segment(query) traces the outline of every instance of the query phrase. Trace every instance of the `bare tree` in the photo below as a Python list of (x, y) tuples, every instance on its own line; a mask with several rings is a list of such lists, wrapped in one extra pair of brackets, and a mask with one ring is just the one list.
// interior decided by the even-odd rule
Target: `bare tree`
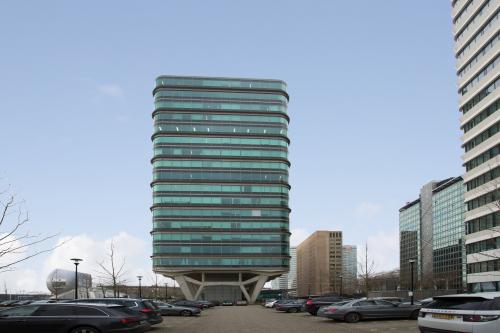
[(374, 259), (369, 257), (368, 250), (368, 246), (366, 242), (365, 247), (365, 251), (364, 255), (362, 255), (361, 259), (358, 263), (360, 274), (361, 279), (364, 285), (364, 291), (368, 296), (368, 292), (371, 291), (371, 281), (375, 273), (375, 263)]
[(124, 279), (125, 271), (124, 269), (125, 265), (125, 258), (123, 258), (122, 262), (119, 264), (116, 263), (114, 243), (112, 239), (110, 246), (109, 253), (107, 253), (107, 259), (97, 263), (101, 270), (98, 271), (99, 277), (103, 280), (104, 284), (108, 285), (112, 287), (114, 297), (119, 297), (119, 288), (120, 284), (123, 284), (127, 281)]
[(39, 234), (32, 234), (28, 231), (25, 231), (30, 220), (28, 212), (23, 210), (24, 201), (17, 201), (14, 195), (8, 189), (0, 192), (0, 273), (14, 270), (15, 266), (20, 263), (39, 255), (53, 250), (62, 244), (50, 247), (37, 248), (59, 235), (53, 234), (46, 236)]

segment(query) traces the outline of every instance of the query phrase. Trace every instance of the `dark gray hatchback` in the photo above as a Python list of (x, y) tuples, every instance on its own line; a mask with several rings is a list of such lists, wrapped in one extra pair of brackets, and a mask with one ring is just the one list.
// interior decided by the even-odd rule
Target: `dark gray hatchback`
[(137, 313), (144, 315), (149, 324), (153, 325), (161, 323), (163, 319), (157, 307), (154, 306), (151, 302), (147, 300), (127, 298), (97, 298), (95, 299), (82, 299), (66, 301), (65, 303), (84, 303), (105, 304), (109, 305), (113, 304), (118, 305), (122, 305)]

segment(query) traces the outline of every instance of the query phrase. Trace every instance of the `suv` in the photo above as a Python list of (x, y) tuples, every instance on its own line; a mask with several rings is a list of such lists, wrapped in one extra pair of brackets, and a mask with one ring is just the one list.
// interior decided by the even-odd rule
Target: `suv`
[(146, 318), (150, 325), (160, 324), (163, 320), (163, 319), (159, 310), (149, 301), (140, 299), (122, 298), (98, 298), (94, 299), (79, 299), (67, 301), (63, 303), (79, 303), (83, 304), (85, 303), (114, 305), (122, 305), (132, 310), (137, 313), (142, 313)]
[(488, 293), (463, 294), (434, 297), (434, 301), (424, 307), (420, 311), (418, 321), (419, 328), (421, 333), (446, 332), (463, 332), (486, 333), (498, 333), (500, 330), (500, 292), (486, 292)]
[(325, 297), (320, 297), (312, 298), (308, 299), (305, 304), (305, 310), (311, 314), (311, 315), (316, 316), (320, 307), (326, 306), (343, 300), (343, 298), (339, 296), (323, 296)]

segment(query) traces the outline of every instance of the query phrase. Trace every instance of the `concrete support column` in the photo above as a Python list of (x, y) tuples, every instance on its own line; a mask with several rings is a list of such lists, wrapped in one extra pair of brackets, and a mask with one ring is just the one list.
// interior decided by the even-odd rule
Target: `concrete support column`
[(264, 275), (260, 275), (254, 287), (252, 292), (251, 299), (250, 303), (253, 304), (256, 300), (260, 292), (264, 286), (267, 281), (268, 277), (269, 276)]
[(186, 280), (185, 276), (181, 276), (176, 276), (175, 279), (178, 283), (181, 290), (186, 298), (186, 299), (190, 300), (194, 300), (193, 296), (189, 287)]

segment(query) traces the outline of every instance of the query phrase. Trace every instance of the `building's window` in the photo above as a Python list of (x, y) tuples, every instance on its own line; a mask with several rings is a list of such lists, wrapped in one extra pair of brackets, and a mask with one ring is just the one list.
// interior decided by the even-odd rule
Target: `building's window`
[(157, 111), (154, 115), (154, 119), (155, 123), (163, 121), (197, 122), (201, 122), (204, 124), (208, 122), (240, 122), (247, 123), (245, 122), (262, 123), (271, 123), (288, 124), (287, 118), (283, 116), (271, 116), (253, 115), (231, 114), (218, 114), (211, 111), (203, 113), (195, 113), (189, 112), (177, 113), (170, 111)]
[(269, 81), (233, 79), (201, 78), (165, 77), (158, 77), (156, 80), (156, 87), (169, 86), (198, 87), (212, 87), (235, 88), (258, 89), (265, 89), (286, 91), (286, 83), (279, 81)]
[(491, 137), (500, 131), (500, 122), (498, 123), (497, 123), (485, 130), (469, 141), (464, 145), (465, 151), (466, 152), (467, 152), (477, 146)]
[(207, 184), (166, 184), (162, 183), (153, 185), (153, 191), (158, 192), (223, 192), (232, 193), (236, 192), (247, 193), (289, 193), (288, 187), (284, 185), (268, 185), (264, 186), (256, 185), (229, 185)]
[(469, 161), (465, 164), (466, 170), (467, 172), (473, 169), (491, 159), (497, 156), (500, 152), (500, 145), (497, 145), (474, 158)]
[(492, 250), (499, 249), (500, 247), (500, 236), (498, 237), (492, 238), (485, 240), (473, 243), (467, 244), (466, 247), (466, 252), (467, 254), (471, 254)]
[(473, 38), (473, 39), (469, 40), (462, 48), (457, 55), (457, 60), (460, 60), (466, 51), (470, 50), (484, 34), (488, 32), (492, 27), (496, 26), (496, 22), (498, 18), (499, 13), (497, 12), (488, 22), (485, 26), (483, 26), (481, 30), (476, 33)]
[(495, 66), (496, 68), (500, 59), (499, 57), (497, 57), (472, 78), (460, 91), (460, 92), (462, 96), (464, 95), (478, 83), (485, 77), (494, 70)]
[(497, 111), (500, 104), (500, 102), (497, 100), (473, 118), (463, 126), (464, 133), (466, 133), (484, 120), (486, 119), (492, 114)]
[(208, 100), (241, 100), (245, 101), (252, 100), (261, 101), (259, 100), (268, 101), (273, 101), (287, 103), (288, 101), (287, 97), (281, 94), (265, 93), (231, 92), (205, 91), (181, 90), (171, 90), (167, 88), (161, 88), (154, 94), (155, 100), (162, 98), (177, 98), (191, 100), (197, 99)]
[(467, 273), (469, 274), (480, 273), (498, 271), (500, 270), (500, 259), (493, 259), (495, 260), (490, 260), (476, 263), (468, 264), (467, 265)]
[[(187, 216), (200, 217), (253, 217), (253, 210), (249, 209), (194, 209), (196, 208), (188, 209), (171, 209), (161, 207), (163, 208), (153, 208), (153, 217)], [(280, 208), (275, 210), (265, 209), (260, 210), (261, 216), (266, 217), (289, 217), (289, 209)]]
[(259, 267), (259, 266), (264, 267), (268, 266), (289, 267), (289, 259), (275, 258), (204, 258), (153, 258), (153, 266), (208, 266), (213, 267), (217, 266), (228, 267), (238, 267), (242, 266)]
[(496, 34), (486, 45), (482, 47), (478, 53), (474, 56), (463, 66), (462, 67), (457, 74), (458, 77), (461, 78), (466, 74), (467, 74), (470, 69), (477, 63), (493, 48), (500, 38), (500, 34)]
[(183, 134), (206, 133), (221, 133), (235, 135), (235, 134), (252, 135), (276, 135), (287, 136), (287, 130), (286, 126), (277, 126), (273, 127), (266, 124), (262, 124), (257, 126), (248, 126), (226, 125), (197, 125), (195, 126), (191, 125), (169, 124), (154, 125), (155, 134), (168, 133)]
[(238, 145), (261, 146), (273, 146), (288, 147), (288, 142), (283, 139), (269, 139), (259, 138), (225, 137), (204, 137), (196, 136), (198, 137), (178, 136), (162, 136), (154, 138), (153, 143), (155, 145), (179, 144), (194, 145), (200, 144), (207, 145)]
[(195, 148), (191, 149), (185, 148), (158, 148), (154, 150), (155, 157), (168, 156), (205, 156), (228, 157), (252, 157), (256, 158), (263, 157), (263, 158), (268, 157), (281, 158), (286, 159), (288, 155), (286, 151), (267, 150), (237, 149), (205, 149)]
[[(472, 16), (469, 19), (469, 20), (466, 25), (462, 27), (459, 33), (455, 38), (456, 43), (460, 42), (465, 33), (469, 31), (469, 27), (470, 29), (474, 24), (480, 20), (482, 16), (490, 6), (490, 0), (486, 0), (479, 10)], [(467, 5), (455, 22), (455, 25), (459, 24), (462, 19), (468, 17), (464, 14), (468, 14), (467, 13), (471, 7), (471, 5), (473, 1)]]
[(470, 111), (473, 107), (477, 105), (485, 98), (493, 92), (500, 83), (500, 79), (497, 79), (489, 85), (479, 92), (472, 98), (462, 107), (460, 111), (464, 114), (465, 114)]
[(186, 221), (183, 220), (179, 221), (153, 221), (153, 229), (288, 229), (289, 223), (285, 222), (267, 221), (265, 220), (257, 222), (241, 221), (236, 222), (228, 221)]
[(496, 168), (490, 170), (466, 183), (467, 188), (467, 192), (474, 189), (489, 182), (494, 179), (498, 178), (500, 175), (500, 167), (496, 167)]
[(182, 180), (191, 181), (199, 180), (212, 181), (241, 181), (264, 182), (288, 182), (288, 171), (262, 172), (247, 172), (238, 170), (216, 171), (181, 171), (173, 169), (168, 170), (155, 170), (153, 174), (153, 180), (156, 181)]
[(253, 111), (276, 112), (286, 113), (287, 108), (285, 105), (268, 103), (269, 104), (259, 103), (247, 103), (239, 102), (241, 103), (218, 102), (192, 102), (170, 101), (161, 101), (161, 100), (154, 103), (156, 109), (171, 109), (180, 110), (187, 109), (191, 110), (195, 109), (208, 110), (223, 110), (246, 111)]
[(500, 212), (496, 212), (489, 214), (466, 222), (466, 234), (470, 234), (484, 230), (490, 229), (494, 227), (500, 226)]
[(233, 197), (225, 197), (203, 196), (168, 196), (162, 195), (153, 197), (153, 204), (158, 205), (166, 204), (171, 205), (263, 205), (288, 206), (288, 199), (281, 197), (239, 197), (241, 196)]

